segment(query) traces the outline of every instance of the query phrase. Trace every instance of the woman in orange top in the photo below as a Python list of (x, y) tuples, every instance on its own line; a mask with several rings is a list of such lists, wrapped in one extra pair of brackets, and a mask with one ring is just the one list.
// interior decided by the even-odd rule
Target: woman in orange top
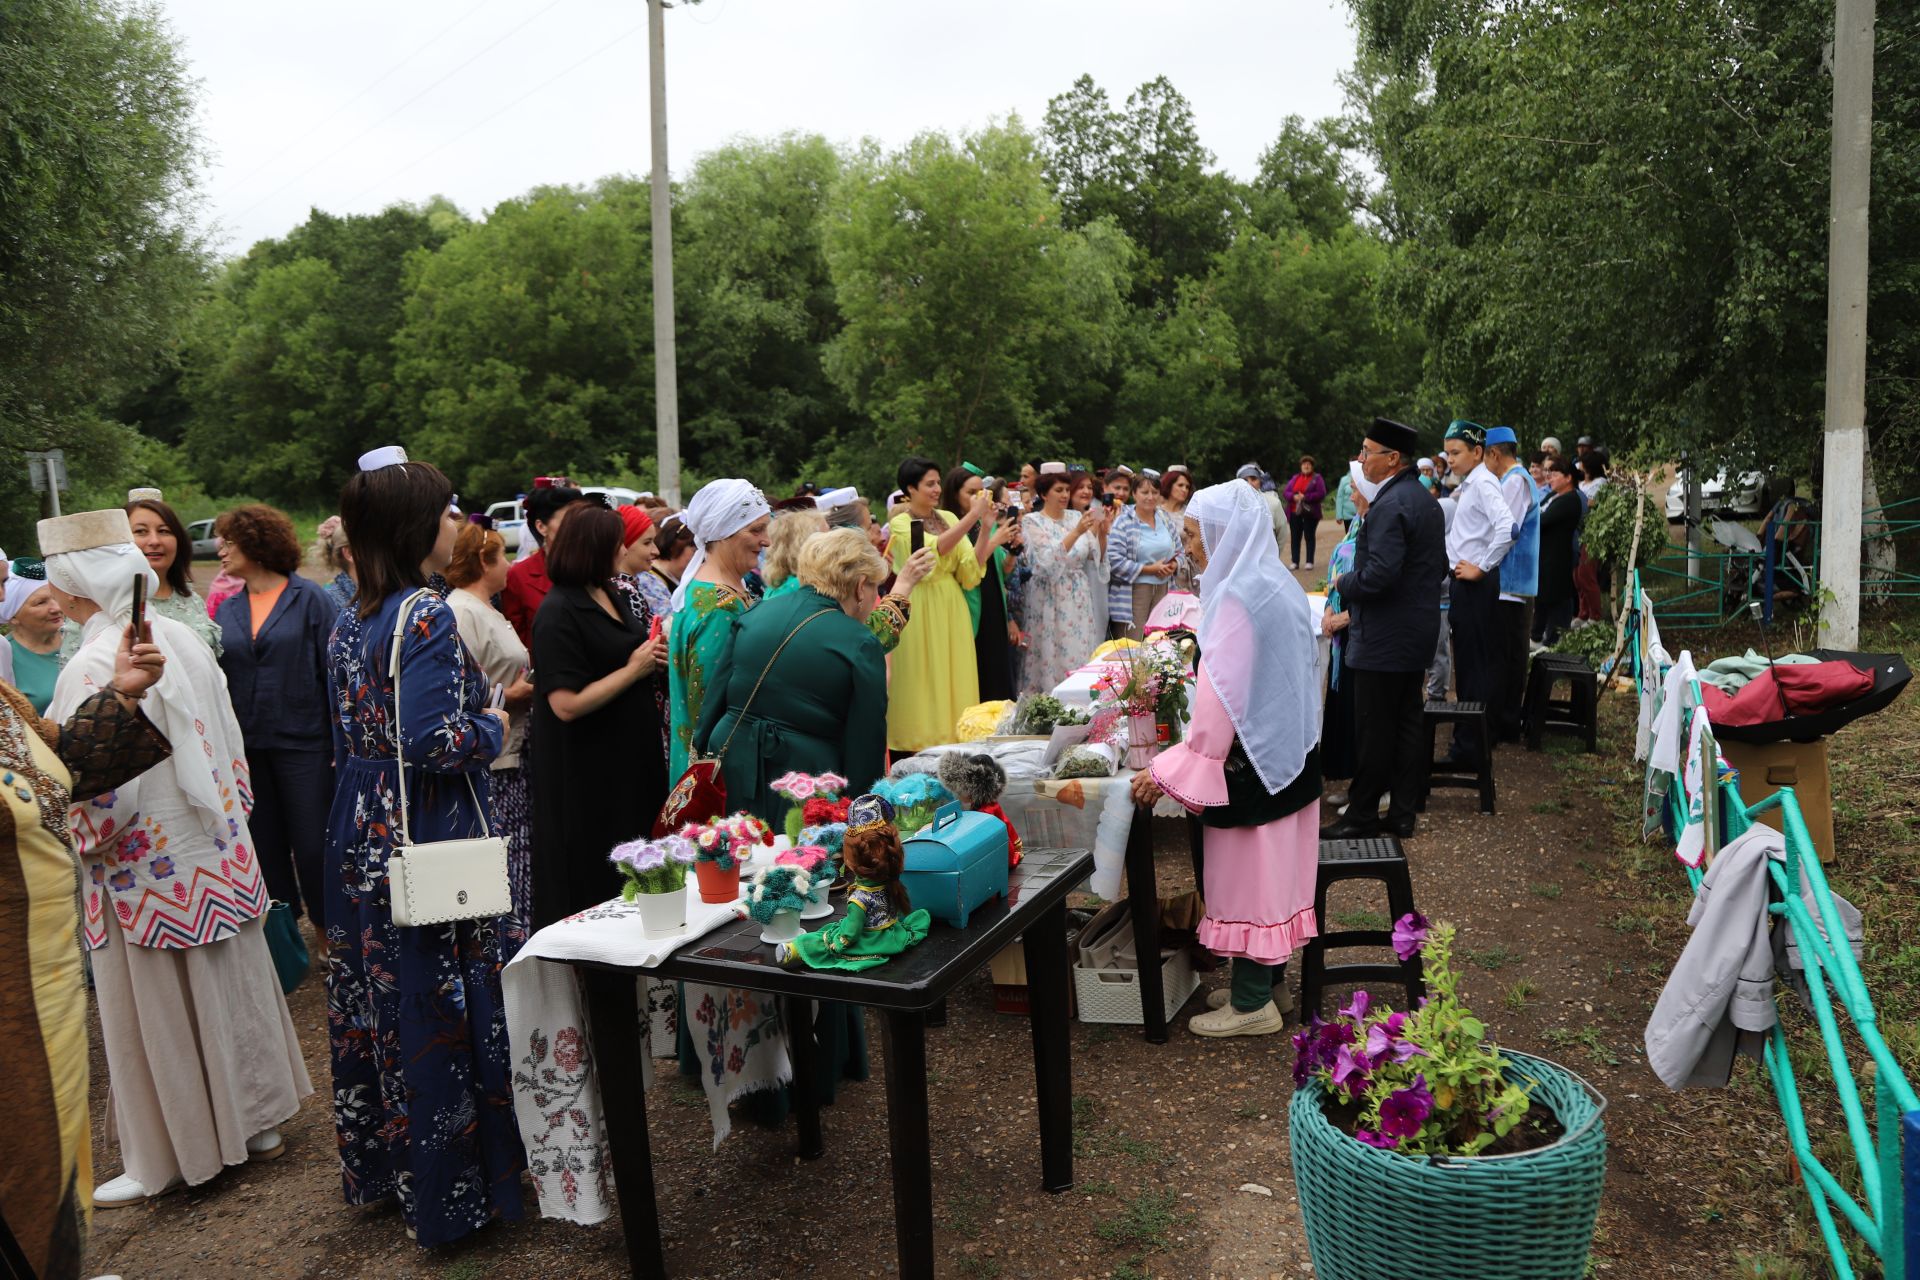
[(221, 663), (252, 771), (255, 805), (249, 824), (270, 893), (299, 914), (303, 907), (324, 936), (323, 849), (333, 788), (326, 676), (326, 646), (340, 611), (320, 584), (299, 576), (302, 546), (287, 515), (256, 503), (227, 511), (215, 523), (222, 569), (245, 582), (245, 589), (222, 601), (214, 616), (221, 629)]

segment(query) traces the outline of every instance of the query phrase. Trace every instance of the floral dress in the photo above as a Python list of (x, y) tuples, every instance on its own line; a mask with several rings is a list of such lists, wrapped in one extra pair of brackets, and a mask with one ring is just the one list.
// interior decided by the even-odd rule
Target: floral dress
[(406, 1223), (422, 1247), (455, 1241), (495, 1219), (521, 1216), (520, 1176), (525, 1162), (513, 1114), (507, 1031), (500, 982), (501, 931), (518, 929), (511, 919), (401, 928), (392, 922), (386, 865), (399, 821), (395, 729), (408, 764), (409, 835), (418, 843), (485, 835), (487, 823), (468, 788), (488, 803), (488, 764), (503, 748), (503, 726), (483, 711), (487, 680), (460, 642), (451, 606), (431, 593), (413, 598), (402, 648), (402, 723), (394, 725), (394, 689), (388, 667), (394, 623), (406, 595), (395, 594), (364, 622), (354, 610), (342, 611), (328, 650), (338, 778), (326, 846), (328, 1013), (336, 1127), (346, 1201), (362, 1205), (397, 1196)]
[(1079, 515), (1057, 521), (1038, 511), (1024, 520), (1022, 527), (1032, 574), (1024, 597), (1028, 650), (1023, 666), (1021, 692), (1049, 692), (1072, 671), (1087, 662), (1094, 649), (1104, 642), (1107, 611), (1104, 594), (1096, 594), (1093, 575), (1096, 565), (1104, 579), (1105, 568), (1096, 534), (1089, 530), (1068, 550), (1064, 543)]
[(688, 768), (693, 733), (703, 705), (712, 666), (726, 646), (734, 621), (754, 603), (751, 597), (724, 585), (696, 581), (688, 585), (681, 608), (672, 616), (669, 646), (670, 755), (667, 779), (671, 788)]

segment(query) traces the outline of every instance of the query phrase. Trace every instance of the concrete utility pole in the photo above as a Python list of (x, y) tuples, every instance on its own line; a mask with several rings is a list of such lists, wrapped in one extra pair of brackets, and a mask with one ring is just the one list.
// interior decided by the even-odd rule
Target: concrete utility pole
[(1837, 0), (1833, 60), (1828, 341), (1826, 380), (1824, 469), (1821, 499), (1821, 588), (1830, 595), (1819, 608), (1821, 646), (1851, 650), (1858, 644), (1865, 423), (1865, 378), (1868, 289), (1868, 244), (1875, 0)]
[(649, 13), (651, 153), (650, 191), (657, 445), (657, 490), (660, 497), (676, 508), (681, 506), (679, 440), (669, 174), (668, 170), (664, 32), (665, 0), (647, 0)]

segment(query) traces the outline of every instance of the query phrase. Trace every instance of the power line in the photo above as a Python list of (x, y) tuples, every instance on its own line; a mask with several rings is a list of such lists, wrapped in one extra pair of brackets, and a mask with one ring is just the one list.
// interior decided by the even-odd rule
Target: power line
[(533, 96), (646, 29), (644, 22), (629, 29), (471, 125), (460, 133), (412, 159), (388, 176), (362, 190), (344, 203), (347, 208), (355, 205), (366, 196), (408, 173), (424, 162), (462, 140), (520, 105)]
[(551, 0), (548, 4), (512, 27), (450, 70), (383, 115), (339, 147), (290, 177), (278, 187), (232, 216), (236, 222), (277, 196), (298, 181), (358, 144), (384, 124), (530, 24), (558, 6), (564, 0)]
[(235, 186), (244, 188), (282, 158), (313, 139), (324, 127), (402, 68), (406, 66), (494, 1), (481, 1), (459, 16), (328, 113), (290, 146), (282, 146), (276, 156), (257, 166), (236, 182)]

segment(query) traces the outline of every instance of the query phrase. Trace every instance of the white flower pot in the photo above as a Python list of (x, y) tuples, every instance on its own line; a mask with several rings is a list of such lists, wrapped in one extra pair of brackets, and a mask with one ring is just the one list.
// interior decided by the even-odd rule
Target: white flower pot
[(649, 937), (666, 937), (682, 931), (685, 927), (686, 890), (684, 885), (678, 889), (662, 893), (639, 893), (634, 900), (638, 903), (644, 936)]
[(769, 923), (764, 926), (759, 939), (763, 942), (775, 944), (791, 941), (799, 936), (801, 932), (799, 911), (778, 911)]
[(821, 919), (833, 915), (833, 908), (829, 899), (831, 884), (831, 878), (825, 875), (823, 867), (823, 874), (817, 877), (810, 892), (807, 907), (799, 914), (802, 921)]

